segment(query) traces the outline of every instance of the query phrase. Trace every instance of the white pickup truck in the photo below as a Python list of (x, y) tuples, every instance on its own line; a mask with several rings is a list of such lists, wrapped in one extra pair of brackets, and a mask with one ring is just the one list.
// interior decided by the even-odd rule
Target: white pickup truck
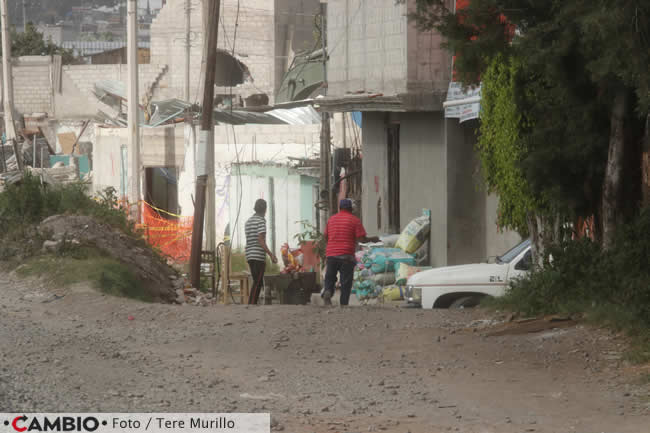
[(408, 279), (406, 290), (406, 298), (409, 303), (426, 309), (437, 308), (455, 308), (476, 306), (484, 296), (502, 296), (505, 292), (511, 279), (525, 275), (530, 269), (532, 264), (531, 243), (529, 239), (522, 242), (501, 256), (497, 257), (495, 263), (481, 263), (437, 268), (415, 274)]

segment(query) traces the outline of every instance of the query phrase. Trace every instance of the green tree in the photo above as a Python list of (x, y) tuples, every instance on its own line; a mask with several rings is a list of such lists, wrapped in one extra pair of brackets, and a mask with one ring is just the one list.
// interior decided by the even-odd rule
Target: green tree
[[(563, 219), (594, 214), (601, 223), (603, 246), (607, 248), (611, 244), (616, 226), (630, 218), (637, 211), (640, 188), (639, 174), (640, 144), (644, 129), (641, 118), (647, 115), (650, 98), (650, 6), (646, 0), (551, 0), (546, 2), (525, 0), (471, 0), (468, 6), (457, 13), (448, 9), (446, 0), (419, 0), (412, 17), (421, 29), (439, 31), (447, 40), (446, 46), (457, 55), (456, 70), (461, 80), (468, 85), (482, 80), (487, 89), (497, 84), (488, 82), (499, 77), (488, 73), (495, 61), (509, 63), (513, 59), (519, 67), (516, 81), (510, 84), (517, 111), (522, 117), (515, 144), (517, 158), (509, 158), (512, 171), (518, 169), (527, 182), (533, 198), (536, 226), (530, 229), (556, 234)], [(516, 199), (503, 184), (503, 179), (489, 172), (495, 167), (484, 164), (487, 179), (506, 202)], [(488, 110), (496, 101), (490, 101), (489, 91), (483, 101), (483, 109)], [(504, 151), (513, 142), (505, 142), (496, 146)], [(558, 236), (546, 235), (548, 240)], [(478, 141), (485, 144), (487, 137)]]
[[(26, 32), (18, 32), (12, 28), (11, 37), (11, 53), (13, 57), (30, 56), (61, 55), (64, 64), (69, 64), (74, 62), (75, 58), (71, 50), (67, 50), (56, 45), (49, 40), (45, 41), (42, 33), (38, 32), (35, 26), (31, 22), (26, 25)], [(0, 55), (2, 53), (0, 47)]]

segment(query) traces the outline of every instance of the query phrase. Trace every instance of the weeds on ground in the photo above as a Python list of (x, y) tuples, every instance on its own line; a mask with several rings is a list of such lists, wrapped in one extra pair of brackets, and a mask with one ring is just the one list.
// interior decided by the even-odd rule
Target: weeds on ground
[(504, 308), (530, 315), (562, 313), (569, 314), (581, 313), (590, 322), (627, 333), (632, 339), (631, 351), (626, 355), (630, 361), (641, 363), (650, 361), (650, 209), (644, 209), (634, 222), (619, 229), (616, 240), (609, 251), (603, 251), (598, 244), (587, 239), (570, 241), (550, 248), (553, 260), (542, 269), (533, 272), (526, 277), (512, 283), (506, 295), (490, 302), (493, 307)]
[[(50, 216), (64, 214), (84, 215), (89, 216), (100, 222), (122, 231), (133, 238), (144, 248), (150, 248), (124, 210), (118, 206), (117, 194), (114, 188), (107, 188), (95, 198), (88, 196), (88, 185), (81, 182), (56, 186), (42, 184), (39, 178), (25, 172), (21, 182), (7, 186), (0, 196), (0, 245), (0, 265), (5, 262), (4, 267), (13, 268), (20, 259), (24, 263), (16, 269), (19, 275), (45, 276), (51, 278), (54, 283), (63, 286), (88, 281), (105, 293), (151, 301), (142, 284), (129, 266), (105, 254), (98, 248), (91, 246), (74, 244), (64, 236), (63, 242), (55, 252), (44, 254), (40, 250), (45, 238), (37, 231), (37, 225)], [(156, 256), (161, 262), (165, 262), (164, 258), (155, 250)]]
[(58, 251), (29, 258), (16, 271), (18, 275), (25, 277), (31, 276), (38, 277), (47, 277), (56, 285), (64, 287), (83, 282), (89, 282), (106, 294), (118, 296), (123, 296), (148, 302), (152, 300), (144, 288), (142, 283), (128, 266), (107, 255), (103, 251), (91, 246), (64, 244)]

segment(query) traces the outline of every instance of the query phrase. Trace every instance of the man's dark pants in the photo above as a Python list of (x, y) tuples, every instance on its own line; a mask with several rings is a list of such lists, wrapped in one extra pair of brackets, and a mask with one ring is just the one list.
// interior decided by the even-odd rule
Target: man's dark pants
[(341, 295), (340, 296), (340, 305), (348, 305), (352, 287), (355, 264), (355, 262), (350, 260), (331, 257), (328, 257), (326, 264), (326, 272), (324, 284), (324, 289), (333, 295), (335, 292), (335, 286), (337, 279), (337, 274), (340, 274)]
[(265, 271), (265, 261), (251, 260), (248, 263), (253, 281), (253, 286), (251, 290), (249, 295), (249, 299), (248, 303), (254, 305), (258, 303), (260, 293), (264, 286), (264, 281), (263, 279)]

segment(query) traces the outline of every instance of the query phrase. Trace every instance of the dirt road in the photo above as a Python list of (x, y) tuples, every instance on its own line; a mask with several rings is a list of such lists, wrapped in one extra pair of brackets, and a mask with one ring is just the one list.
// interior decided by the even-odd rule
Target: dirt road
[(606, 331), (576, 327), (526, 335), (486, 337), (484, 327), (494, 316), (486, 311), (424, 311), (382, 307), (327, 308), (314, 306), (202, 307), (150, 304), (103, 296), (90, 289), (47, 290), (34, 282), (21, 282), (0, 273), (0, 407), (2, 411), (229, 412), (271, 412), (275, 430), (300, 433), (381, 431), (405, 433), (460, 432), (590, 432), (646, 433), (650, 425), (649, 384), (640, 382), (642, 369), (629, 367), (619, 358), (624, 347), (620, 339)]

